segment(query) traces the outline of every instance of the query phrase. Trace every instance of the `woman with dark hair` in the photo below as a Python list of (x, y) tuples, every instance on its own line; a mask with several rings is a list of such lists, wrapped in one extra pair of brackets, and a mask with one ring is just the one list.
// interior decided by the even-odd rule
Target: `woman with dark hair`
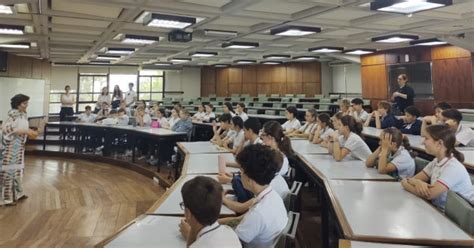
[(405, 74), (400, 74), (397, 78), (397, 80), (399, 87), (395, 92), (393, 92), (391, 99), (395, 102), (396, 106), (402, 112), (404, 112), (405, 108), (409, 106), (413, 106), (414, 104), (415, 93), (413, 89), (409, 86), (407, 85), (408, 79), (407, 75)]
[(278, 122), (274, 121), (269, 121), (264, 124), (260, 136), (264, 144), (278, 151), (282, 152), (284, 156), (283, 160), (283, 164), (280, 170), (279, 174), (286, 177), (289, 169), (289, 165), (288, 156), (293, 156), (294, 152), (292, 148), (290, 139), (284, 134), (282, 126)]
[(355, 159), (366, 161), (371, 153), (370, 149), (361, 137), (361, 133), (363, 128), (362, 123), (356, 121), (355, 118), (349, 115), (345, 115), (340, 120), (340, 124), (335, 132), (331, 133), (331, 139), (330, 144), (328, 147), (330, 152), (333, 156), (336, 161), (340, 161), (344, 159), (349, 154)]
[(233, 118), (236, 114), (231, 103), (229, 102), (225, 102), (223, 105), (223, 112), (225, 113), (229, 113)]
[(440, 124), (427, 127), (424, 136), (423, 144), (425, 145), (427, 153), (436, 157), (424, 169), (413, 177), (402, 180), (402, 185), (404, 189), (424, 199), (429, 200), (436, 206), (441, 209), (445, 208), (448, 190), (451, 190), (473, 204), (474, 200), (473, 187), (468, 172), (463, 164), (464, 158), (463, 154), (456, 150), (455, 145), (456, 140), (455, 133), (449, 126)]
[(70, 94), (70, 86), (68, 85), (66, 86), (65, 87), (65, 93), (61, 95), (60, 102), (61, 100), (60, 120), (61, 121), (66, 121), (68, 120), (67, 117), (71, 117), (75, 114), (74, 113), (73, 107), (75, 103), (74, 95)]
[(249, 118), (246, 112), (246, 108), (245, 103), (241, 102), (237, 104), (236, 110), (236, 114), (240, 117), (241, 117), (244, 122)]
[[(29, 124), (26, 113), (28, 105), (29, 97), (23, 94), (19, 94), (11, 98), (11, 109), (8, 113), (8, 116), (3, 125), (1, 139), (2, 143), (0, 156), (1, 163), (0, 170), (0, 205), (16, 205), (18, 200), (27, 198), (23, 191), (22, 185), (22, 181), (24, 170), (24, 157), (25, 145), (27, 138), (34, 139), (38, 136), (38, 132), (29, 128)], [(41, 122), (38, 128), (42, 131), (44, 123)]]
[(123, 93), (120, 88), (119, 85), (115, 85), (112, 97), (112, 109), (114, 109), (118, 108), (121, 102), (122, 101), (124, 100), (123, 95)]

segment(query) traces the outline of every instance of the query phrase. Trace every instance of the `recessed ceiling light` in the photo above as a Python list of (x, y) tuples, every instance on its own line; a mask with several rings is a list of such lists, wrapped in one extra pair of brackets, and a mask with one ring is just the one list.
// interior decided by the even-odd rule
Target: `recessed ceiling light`
[(256, 63), (256, 60), (237, 60), (235, 61), (234, 62), (234, 63), (239, 64), (251, 64)]
[(212, 66), (216, 67), (220, 67), (220, 68), (224, 67), (228, 67), (230, 65), (228, 64), (215, 64)]
[(306, 61), (315, 60), (319, 58), (320, 57), (314, 56), (297, 56), (293, 57), (294, 60), (301, 61)]
[(209, 29), (205, 29), (204, 32), (205, 35), (208, 36), (220, 36), (229, 37), (233, 37), (237, 36), (238, 33), (234, 31), (216, 30)]
[(230, 41), (232, 42), (223, 43), (222, 46), (224, 48), (244, 49), (255, 48), (259, 46), (259, 43), (255, 42), (248, 42)]
[(361, 55), (370, 54), (376, 52), (376, 49), (350, 49), (352, 50), (348, 50), (344, 51), (345, 54), (352, 55)]
[(374, 42), (387, 43), (398, 43), (410, 41), (417, 40), (419, 37), (415, 35), (411, 35), (395, 34), (391, 34), (393, 35), (388, 35), (376, 37), (373, 37), (371, 40)]
[(170, 61), (176, 63), (184, 63), (189, 62), (192, 60), (189, 58), (173, 58), (168, 61)]
[(179, 29), (183, 29), (192, 25), (196, 23), (196, 18), (191, 17), (179, 16), (169, 15), (163, 14), (151, 13), (144, 17), (144, 24), (148, 26), (166, 28)]
[(10, 14), (10, 15), (15, 13), (14, 10), (14, 9), (13, 5), (0, 5), (0, 14)]
[(22, 35), (24, 34), (25, 27), (24, 26), (14, 25), (0, 25), (0, 34), (20, 35)]
[(135, 52), (135, 49), (133, 48), (107, 48), (106, 54), (122, 54), (129, 55)]
[(448, 42), (439, 40), (440, 39), (434, 38), (430, 38), (432, 39), (427, 39), (412, 41), (411, 40), (410, 45), (430, 46), (443, 45), (448, 44)]
[(271, 55), (267, 55), (261, 56), (265, 59), (270, 59), (268, 60), (277, 59), (288, 59), (292, 57), (290, 55), (278, 54), (269, 54)]
[(174, 64), (167, 62), (166, 62), (157, 62), (153, 65), (160, 66), (170, 66)]
[(275, 65), (282, 64), (282, 62), (280, 61), (262, 61), (261, 64), (271, 65)]
[(99, 60), (118, 60), (122, 57), (118, 56), (102, 55), (98, 55), (96, 59)]
[(289, 36), (303, 36), (316, 33), (321, 32), (321, 28), (317, 27), (298, 26), (290, 25), (289, 26), (285, 26), (272, 29), (271, 28), (270, 35)]
[(151, 44), (156, 42), (159, 41), (159, 37), (150, 36), (136, 35), (131, 35), (127, 34), (123, 36), (122, 43), (133, 44)]
[(329, 46), (325, 47), (319, 47), (309, 48), (308, 51), (318, 53), (336, 53), (341, 52), (345, 49), (342, 47), (332, 47)]
[(212, 57), (218, 55), (218, 53), (216, 52), (202, 52), (196, 51), (198, 52), (193, 52), (189, 54), (190, 56), (197, 57)]
[(370, 10), (407, 14), (428, 10), (447, 6), (452, 4), (452, 0), (376, 0), (370, 4)]
[(0, 44), (0, 48), (4, 48), (21, 49), (29, 49), (30, 47), (30, 43), (13, 43), (9, 44)]

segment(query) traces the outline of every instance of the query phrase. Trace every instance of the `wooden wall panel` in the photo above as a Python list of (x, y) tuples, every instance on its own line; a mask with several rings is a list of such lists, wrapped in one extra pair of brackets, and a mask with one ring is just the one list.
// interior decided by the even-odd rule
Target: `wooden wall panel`
[(312, 97), (317, 94), (321, 94), (321, 83), (318, 83), (314, 82), (312, 83), (304, 83), (303, 86), (303, 92), (306, 96), (307, 97)]
[(242, 84), (251, 83), (255, 84), (257, 81), (257, 75), (256, 77), (257, 70), (256, 66), (246, 66), (242, 67)]
[[(269, 83), (265, 83), (267, 84), (261, 83), (255, 85), (257, 85), (257, 94), (272, 94), (272, 88), (271, 85), (273, 84)], [(277, 94), (275, 93), (273, 93), (273, 94)]]
[(471, 58), (458, 58), (456, 59), (434, 60), (432, 66), (433, 86), (435, 99), (438, 101), (468, 102), (474, 101), (474, 93), (472, 81), (472, 67)]
[(251, 96), (257, 96), (257, 84), (255, 83), (246, 83), (242, 84), (242, 94), (249, 94)]
[(410, 47), (398, 49), (394, 49), (386, 51), (385, 56), (385, 64), (409, 63), (416, 62), (427, 61), (431, 61), (431, 47), (415, 46), (417, 47)]
[(271, 83), (272, 75), (271, 77), (272, 70), (272, 66), (270, 65), (257, 65), (257, 83)]
[(228, 86), (228, 93), (229, 95), (236, 94), (242, 94), (242, 84), (240, 83), (229, 83)]
[(51, 78), (51, 64), (46, 60), (41, 60), (33, 58), (27, 57), (17, 56), (12, 54), (8, 54), (7, 68), (7, 72), (0, 72), (0, 77), (14, 77), (23, 78), (42, 79), (48, 82)]
[(312, 62), (308, 63), (303, 63), (302, 66), (302, 74), (303, 72), (302, 78), (302, 82), (305, 83), (320, 82), (321, 80), (321, 64), (316, 62)]
[(287, 86), (287, 93), (290, 94), (297, 94), (303, 92), (303, 83), (288, 83)]
[(471, 57), (471, 52), (467, 50), (458, 47), (452, 46), (439, 46), (437, 47), (433, 47), (431, 51), (431, 56), (433, 60), (447, 59), (456, 58), (467, 57)]
[(212, 67), (203, 67), (201, 70), (201, 83), (204, 84), (215, 84), (216, 79), (215, 76), (215, 69)]
[(238, 67), (230, 67), (229, 69), (228, 67), (229, 80), (229, 84), (241, 84), (242, 82), (242, 68)]
[(302, 73), (303, 68), (302, 63), (291, 63), (293, 64), (288, 64), (287, 69), (287, 80), (286, 80), (288, 84), (301, 83), (303, 82), (303, 71)]
[(228, 88), (228, 72), (229, 72), (227, 68), (223, 68), (225, 69), (217, 69), (216, 72), (216, 92), (217, 96), (227, 96), (229, 95)]
[(276, 83), (278, 84), (283, 83), (283, 84), (287, 83), (287, 67), (283, 65), (275, 65), (271, 67), (272, 71), (271, 76), (271, 81), (272, 83)]
[(385, 64), (385, 54), (383, 53), (377, 53), (373, 54), (361, 56), (361, 65), (374, 65)]
[(369, 66), (361, 66), (362, 88), (362, 94), (363, 98), (370, 99), (387, 99), (388, 95), (387, 90), (388, 85), (386, 69), (385, 65), (373, 65)]

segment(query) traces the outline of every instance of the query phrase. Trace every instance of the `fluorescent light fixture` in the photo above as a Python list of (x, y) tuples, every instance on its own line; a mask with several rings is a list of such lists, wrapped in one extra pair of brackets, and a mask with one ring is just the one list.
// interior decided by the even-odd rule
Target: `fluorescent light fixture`
[(14, 14), (14, 9), (13, 5), (0, 5), (0, 14)]
[(252, 64), (256, 63), (256, 60), (235, 60), (234, 63), (239, 64)]
[(140, 44), (145, 45), (154, 43), (158, 41), (159, 41), (159, 37), (149, 36), (137, 35), (133, 35), (125, 34), (121, 42), (123, 43), (132, 44)]
[(14, 25), (0, 25), (0, 34), (20, 35), (23, 35), (25, 27), (24, 26)]
[(448, 42), (439, 40), (440, 39), (434, 38), (430, 38), (432, 39), (427, 39), (412, 41), (411, 40), (410, 45), (428, 46), (444, 45), (449, 43)]
[(196, 51), (198, 52), (193, 52), (189, 54), (190, 56), (197, 57), (212, 57), (218, 55), (218, 53), (216, 52), (202, 52)]
[(267, 55), (261, 56), (265, 59), (273, 60), (278, 59), (288, 59), (292, 57), (290, 55), (278, 54), (269, 54), (271, 55)]
[(135, 52), (135, 49), (133, 48), (107, 48), (106, 54), (120, 54), (129, 55)]
[(270, 65), (275, 65), (282, 64), (282, 62), (280, 61), (262, 61), (261, 64)]
[(230, 41), (232, 42), (223, 43), (222, 46), (224, 48), (245, 49), (255, 48), (259, 46), (259, 43), (255, 42), (248, 42)]
[(168, 61), (170, 61), (176, 63), (184, 63), (189, 62), (192, 60), (189, 58), (173, 58)]
[(239, 34), (235, 31), (216, 30), (209, 29), (205, 29), (204, 32), (205, 35), (208, 36), (219, 36), (230, 37), (234, 37), (238, 35)]
[(325, 47), (319, 47), (309, 48), (308, 51), (318, 53), (338, 53), (343, 51), (345, 49), (342, 47), (332, 47), (329, 46)]
[(287, 36), (303, 36), (316, 33), (321, 32), (321, 28), (317, 27), (298, 26), (290, 25), (289, 26), (285, 26), (276, 28), (270, 30), (270, 34), (272, 35)]
[(376, 52), (376, 49), (350, 49), (352, 50), (348, 50), (344, 51), (345, 54), (352, 55), (363, 55), (370, 54)]
[(144, 17), (144, 24), (148, 26), (165, 28), (176, 29), (183, 29), (188, 27), (196, 23), (196, 18), (191, 17), (179, 16), (169, 15), (163, 14), (151, 13)]
[(173, 65), (173, 63), (167, 62), (157, 62), (153, 65), (160, 66), (169, 66)]
[(0, 44), (0, 48), (4, 48), (21, 49), (29, 49), (30, 47), (30, 43), (13, 43), (9, 44)]
[(418, 12), (447, 6), (452, 5), (452, 0), (376, 0), (369, 5), (371, 10), (397, 13), (406, 14), (414, 13)]
[(110, 61), (90, 61), (89, 64), (104, 65), (109, 65), (110, 63)]
[(415, 35), (411, 35), (395, 34), (391, 34), (393, 35), (388, 35), (376, 37), (373, 37), (371, 40), (374, 42), (387, 43), (398, 43), (410, 41), (417, 40), (419, 37)]
[(118, 60), (122, 57), (118, 56), (102, 55), (98, 55), (96, 59), (99, 60)]
[(297, 56), (293, 57), (294, 60), (301, 61), (306, 61), (315, 60), (319, 58), (320, 57), (314, 56)]
[(217, 67), (221, 67), (219, 68), (227, 67), (230, 65), (228, 64), (215, 64), (212, 66)]

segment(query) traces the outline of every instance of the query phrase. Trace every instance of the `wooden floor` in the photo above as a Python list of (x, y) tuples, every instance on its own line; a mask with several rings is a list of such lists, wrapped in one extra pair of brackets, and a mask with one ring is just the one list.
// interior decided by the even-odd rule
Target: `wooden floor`
[(78, 160), (42, 157), (36, 156), (27, 156), (24, 184), (24, 189), (29, 198), (12, 207), (0, 207), (0, 247), (91, 247), (139, 215), (143, 213), (157, 200), (164, 190), (150, 179), (132, 171), (115, 166)]

